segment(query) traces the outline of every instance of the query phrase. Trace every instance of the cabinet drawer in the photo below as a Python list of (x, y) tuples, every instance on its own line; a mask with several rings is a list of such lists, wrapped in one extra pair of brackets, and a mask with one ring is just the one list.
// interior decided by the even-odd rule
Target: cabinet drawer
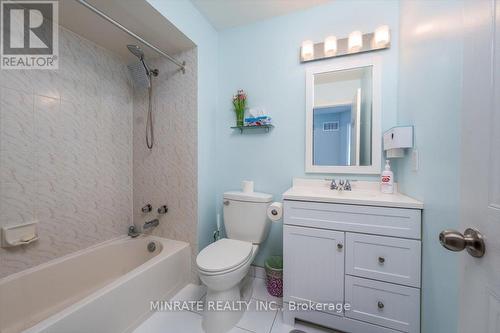
[(417, 209), (412, 209), (381, 207), (327, 203), (308, 202), (284, 200), (284, 223), (288, 225), (293, 225), (344, 231), (359, 232), (371, 234), (417, 239), (421, 239), (421, 211)]
[(346, 233), (346, 274), (347, 274), (401, 284), (419, 288), (420, 284), (421, 250), (421, 242), (417, 240), (403, 239), (379, 236), (360, 234)]
[(406, 332), (414, 333), (419, 332), (420, 327), (420, 289), (360, 278), (346, 275), (345, 284), (345, 302), (351, 306), (350, 310), (345, 312), (345, 316), (351, 318), (386, 327)]

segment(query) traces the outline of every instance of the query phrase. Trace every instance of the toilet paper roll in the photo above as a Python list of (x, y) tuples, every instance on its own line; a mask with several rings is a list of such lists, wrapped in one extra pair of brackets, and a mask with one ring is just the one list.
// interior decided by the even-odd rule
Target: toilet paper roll
[(241, 184), (242, 192), (246, 193), (250, 193), (254, 192), (254, 182), (252, 181), (245, 180), (241, 182)]
[(268, 207), (267, 211), (267, 215), (270, 220), (274, 222), (275, 222), (281, 219), (283, 215), (283, 204), (280, 202), (274, 202)]

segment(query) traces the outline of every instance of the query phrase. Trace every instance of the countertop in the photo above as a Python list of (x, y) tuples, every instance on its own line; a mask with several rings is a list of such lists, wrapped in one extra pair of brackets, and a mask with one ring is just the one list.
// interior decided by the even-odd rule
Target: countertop
[(378, 182), (360, 181), (350, 181), (352, 189), (351, 191), (330, 190), (330, 180), (295, 178), (293, 182), (293, 186), (283, 194), (283, 200), (307, 201), (316, 202), (362, 205), (388, 207), (418, 209), (423, 209), (423, 202), (397, 192), (397, 184), (395, 184), (395, 192), (392, 194), (385, 194), (380, 192)]

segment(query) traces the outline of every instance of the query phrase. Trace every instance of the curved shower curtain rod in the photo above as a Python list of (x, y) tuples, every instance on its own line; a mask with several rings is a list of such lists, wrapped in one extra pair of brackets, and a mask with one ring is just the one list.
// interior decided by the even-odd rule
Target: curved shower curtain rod
[(114, 25), (129, 35), (136, 39), (156, 52), (162, 56), (166, 58), (178, 66), (179, 66), (183, 73), (185, 73), (186, 65), (185, 67), (185, 62), (180, 62), (157, 47), (147, 41), (138, 35), (131, 31), (121, 24), (103, 12), (93, 6), (84, 0), (74, 0), (76, 1), (101, 17)]

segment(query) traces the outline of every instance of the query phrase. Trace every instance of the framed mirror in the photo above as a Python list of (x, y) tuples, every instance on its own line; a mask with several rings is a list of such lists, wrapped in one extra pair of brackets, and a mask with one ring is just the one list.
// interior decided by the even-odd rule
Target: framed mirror
[(346, 60), (337, 64), (319, 67), (309, 68), (306, 73), (306, 173), (338, 173), (379, 174), (381, 169), (381, 134), (380, 111), (381, 88), (380, 75), (380, 64), (372, 59), (368, 61), (359, 61)]

